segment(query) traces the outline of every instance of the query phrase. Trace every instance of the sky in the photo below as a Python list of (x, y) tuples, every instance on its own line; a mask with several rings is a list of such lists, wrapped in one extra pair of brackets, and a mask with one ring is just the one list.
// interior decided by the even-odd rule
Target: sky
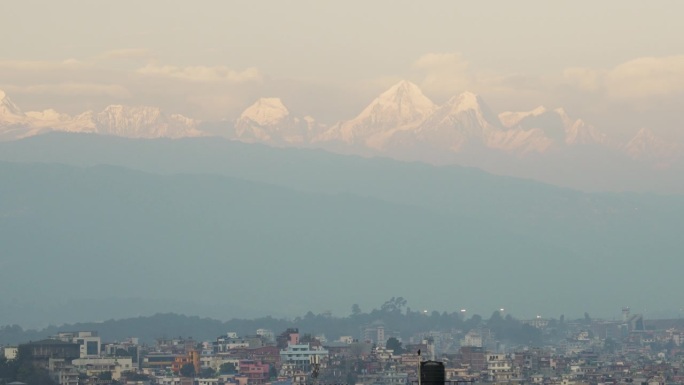
[(259, 97), (280, 97), (293, 113), (313, 116), (326, 124), (353, 117), (380, 93), (403, 78), (414, 82), (438, 104), (463, 91), (478, 92), (494, 111), (530, 110), (540, 105), (565, 108), (573, 118), (582, 118), (616, 137), (628, 137), (644, 126), (667, 138), (684, 139), (680, 107), (684, 104), (684, 31), (684, 1), (649, 2), (628, 0), (555, 2), (543, 1), (492, 2), (379, 0), (375, 1), (172, 1), (168, 0), (99, 2), (87, 1), (23, 1), (3, 2), (0, 23), (3, 42), (0, 52), (0, 86), (23, 110), (55, 109), (73, 114), (114, 104), (159, 106), (168, 111), (204, 120), (233, 119)]

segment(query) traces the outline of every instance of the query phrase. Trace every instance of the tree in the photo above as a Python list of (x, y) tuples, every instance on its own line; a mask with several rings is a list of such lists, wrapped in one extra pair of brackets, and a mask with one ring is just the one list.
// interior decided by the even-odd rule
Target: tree
[(269, 375), (270, 379), (276, 379), (278, 376), (278, 372), (274, 365), (270, 365), (269, 370)]
[(491, 330), (498, 335), (502, 333), (506, 322), (502, 316), (499, 310), (493, 312), (491, 318), (487, 322), (487, 327)]
[(112, 380), (112, 372), (110, 371), (105, 371), (107, 372), (102, 372), (97, 375), (99, 376), (97, 376), (99, 380)]
[(227, 362), (229, 363), (225, 363), (220, 366), (219, 371), (222, 374), (235, 374), (236, 372), (236, 368), (234, 363), (233, 363)]
[(346, 383), (349, 384), (356, 384), (357, 380), (357, 376), (352, 372), (348, 372), (346, 378)]
[(359, 305), (357, 304), (353, 304), (352, 307), (351, 311), (353, 316), (357, 316), (358, 315), (362, 312)]
[(196, 373), (195, 372), (195, 368), (193, 363), (187, 363), (181, 367), (180, 372), (181, 376), (186, 377), (194, 377)]
[(479, 327), (482, 322), (482, 318), (479, 314), (474, 314), (471, 318), (464, 322), (464, 327), (466, 330), (470, 330)]
[(47, 370), (33, 364), (30, 359), (26, 359), (25, 351), (20, 349), (18, 356), (12, 360), (8, 360), (3, 357), (0, 358), (0, 379), (4, 379), (6, 383), (17, 381), (32, 384), (56, 385), (56, 384), (49, 375)]
[(309, 333), (305, 333), (300, 337), (299, 341), (304, 344), (309, 343), (317, 342), (317, 339), (310, 334)]
[(206, 367), (208, 368), (203, 368), (201, 371), (201, 377), (204, 378), (211, 378), (215, 377), (216, 373), (216, 371), (212, 368), (210, 367)]
[(403, 354), (404, 350), (402, 346), (402, 344), (397, 338), (393, 337), (390, 337), (386, 342), (386, 348), (392, 350), (395, 355), (398, 355)]
[(402, 297), (393, 297), (384, 303), (381, 307), (380, 311), (387, 313), (394, 313), (396, 312), (401, 313), (402, 309), (406, 306), (407, 301)]

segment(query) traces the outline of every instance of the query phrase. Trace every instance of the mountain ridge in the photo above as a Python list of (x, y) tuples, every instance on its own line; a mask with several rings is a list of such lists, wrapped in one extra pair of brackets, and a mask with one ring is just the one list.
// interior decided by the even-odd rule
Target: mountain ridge
[(250, 143), (260, 143), (281, 147), (314, 147), (340, 153), (367, 156), (388, 156), (399, 160), (420, 161), (435, 164), (459, 164), (478, 167), (494, 173), (528, 177), (551, 173), (545, 170), (522, 172), (522, 165), (541, 156), (548, 159), (548, 166), (571, 167), (563, 154), (600, 154), (596, 162), (624, 163), (624, 159), (658, 169), (678, 168), (684, 157), (682, 145), (668, 143), (654, 134), (650, 134), (649, 145), (639, 133), (625, 143), (617, 142), (583, 119), (570, 118), (563, 108), (549, 109), (541, 106), (528, 111), (493, 113), (481, 96), (468, 91), (454, 96), (441, 105), (434, 104), (413, 82), (401, 81), (381, 93), (354, 118), (327, 126), (310, 116), (299, 116), (292, 114), (281, 99), (276, 97), (261, 98), (245, 109), (235, 121), (203, 122), (176, 114), (169, 114), (155, 107), (110, 105), (98, 113), (90, 111), (72, 116), (53, 110), (23, 112), (4, 92), (0, 112), (0, 140), (14, 140), (54, 131), (85, 132), (136, 138), (178, 138), (204, 136), (221, 136)]

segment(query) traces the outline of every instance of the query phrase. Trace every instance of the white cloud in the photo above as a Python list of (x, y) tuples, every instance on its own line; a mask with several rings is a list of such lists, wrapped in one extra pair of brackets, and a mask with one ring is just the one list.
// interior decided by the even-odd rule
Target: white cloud
[(424, 72), (425, 76), (421, 82), (421, 86), (428, 92), (439, 94), (441, 96), (446, 96), (472, 88), (475, 81), (475, 77), (471, 70), (468, 62), (458, 53), (429, 53), (420, 57), (413, 65), (413, 67)]
[(466, 59), (459, 53), (429, 53), (422, 56), (412, 64), (414, 68), (421, 71), (423, 76), (420, 85), (423, 90), (437, 101), (440, 99), (444, 100), (465, 91), (475, 92), (486, 96), (487, 100), (496, 104), (503, 104), (508, 108), (525, 108), (543, 103), (545, 92), (547, 88), (543, 79), (524, 75), (505, 73), (483, 69), (474, 69)]
[(146, 49), (132, 48), (121, 49), (111, 50), (104, 52), (98, 56), (98, 59), (110, 60), (113, 59), (130, 59), (145, 58), (149, 58), (151, 55), (150, 51)]
[(684, 55), (660, 57), (643, 57), (628, 61), (608, 70), (599, 70), (587, 68), (569, 68), (564, 73), (565, 80), (571, 85), (583, 91), (597, 92), (611, 99), (626, 100), (639, 100), (663, 97), (665, 98), (684, 93)]
[(42, 72), (46, 71), (65, 70), (73, 70), (82, 69), (90, 66), (88, 63), (74, 59), (69, 59), (62, 61), (33, 61), (11, 60), (0, 61), (0, 69), (26, 72), (33, 71), (38, 71)]
[(224, 66), (201, 66), (181, 67), (166, 65), (168, 66), (159, 66), (151, 64), (137, 70), (138, 74), (149, 76), (167, 77), (189, 81), (204, 82), (225, 82), (230, 83), (261, 82), (263, 77), (258, 69), (252, 67), (241, 71), (237, 71)]
[(4, 87), (9, 93), (43, 95), (70, 96), (104, 96), (119, 99), (131, 98), (131, 94), (129, 90), (121, 85), (111, 84), (83, 83), (60, 83), (58, 84), (41, 84), (22, 86), (16, 86), (10, 85)]

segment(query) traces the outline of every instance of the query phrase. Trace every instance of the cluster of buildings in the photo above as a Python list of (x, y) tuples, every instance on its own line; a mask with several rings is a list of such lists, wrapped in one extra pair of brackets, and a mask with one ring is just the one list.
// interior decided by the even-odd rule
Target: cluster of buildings
[(141, 344), (135, 337), (119, 342), (103, 342), (95, 331), (62, 332), (48, 339), (5, 348), (1, 351), (9, 361), (20, 357), (48, 370), (52, 380), (61, 385), (108, 384), (142, 385), (294, 385), (307, 384), (404, 385), (416, 382), (421, 360), (437, 360), (444, 363), (446, 381), (456, 384), (471, 382), (503, 384), (574, 385), (655, 385), (684, 384), (684, 329), (678, 321), (654, 321), (646, 325), (641, 315), (626, 315), (622, 321), (594, 321), (567, 323), (553, 330), (551, 323), (539, 317), (526, 323), (548, 336), (542, 346), (510, 345), (497, 340), (497, 334), (483, 326), (470, 330), (428, 331), (404, 340), (379, 322), (362, 328), (358, 336), (343, 336), (331, 342), (323, 336), (301, 335), (297, 329), (288, 329), (276, 336), (271, 330), (260, 329), (253, 335), (243, 336), (230, 332), (209, 341), (197, 341), (191, 338), (161, 338), (151, 345)]

